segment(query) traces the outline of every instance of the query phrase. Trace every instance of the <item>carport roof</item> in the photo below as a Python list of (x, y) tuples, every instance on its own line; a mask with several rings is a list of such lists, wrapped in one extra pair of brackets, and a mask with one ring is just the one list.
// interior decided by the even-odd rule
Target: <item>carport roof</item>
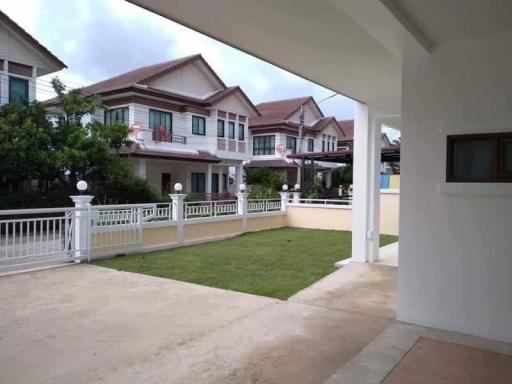
[[(297, 159), (301, 159), (318, 161), (327, 162), (340, 163), (351, 164), (353, 161), (353, 150), (337, 150), (339, 151), (324, 152), (304, 153), (300, 153), (288, 155), (288, 158)], [(386, 147), (381, 149), (381, 162), (396, 162), (400, 161), (400, 146), (396, 145), (394, 146)]]

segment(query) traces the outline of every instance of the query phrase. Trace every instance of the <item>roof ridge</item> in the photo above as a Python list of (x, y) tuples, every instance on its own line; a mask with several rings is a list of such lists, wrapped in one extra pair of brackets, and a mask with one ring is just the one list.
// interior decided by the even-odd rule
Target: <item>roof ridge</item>
[(194, 59), (202, 57), (200, 53), (192, 55), (160, 62), (143, 66), (137, 67), (122, 73), (99, 81), (86, 86), (81, 89), (86, 90), (97, 87), (101, 85), (110, 83), (115, 84), (119, 80), (123, 79), (131, 74), (135, 74), (139, 71), (151, 70), (153, 68), (157, 68), (163, 66), (161, 70), (148, 74), (141, 74), (139, 77), (128, 83), (130, 84), (134, 84), (152, 77), (156, 75), (160, 74), (174, 65), (182, 65)]

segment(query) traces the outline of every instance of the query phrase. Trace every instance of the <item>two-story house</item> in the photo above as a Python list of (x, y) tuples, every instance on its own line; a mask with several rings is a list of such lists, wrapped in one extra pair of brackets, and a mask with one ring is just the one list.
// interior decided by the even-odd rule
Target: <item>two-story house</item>
[[(259, 112), (239, 86), (227, 87), (200, 54), (135, 69), (81, 89), (84, 95), (100, 95), (103, 108), (97, 110), (91, 119), (103, 121), (107, 124), (119, 121), (127, 124), (131, 129), (130, 137), (134, 144), (120, 153), (129, 158), (138, 176), (147, 180), (162, 193), (169, 193), (175, 183), (182, 183), (185, 193), (196, 194), (200, 197), (224, 198), (229, 191), (233, 192), (243, 179), (243, 162), (251, 158), (249, 147), (249, 118), (259, 116)], [(236, 169), (236, 182), (230, 187), (229, 182), (230, 169)]]
[(4, 13), (0, 11), (0, 106), (15, 101), (32, 101), (36, 99), (36, 79), (41, 76), (58, 71), (67, 66), (33, 37), (11, 19)]
[[(300, 165), (292, 159), (288, 159), (286, 155), (305, 152), (329, 152), (337, 150), (337, 141), (345, 135), (334, 117), (326, 117), (312, 96), (266, 102), (255, 105), (261, 115), (250, 120), (252, 158), (245, 167), (265, 167), (277, 170), (286, 171), (288, 183), (297, 183), (300, 177), (299, 172)], [(318, 163), (318, 171), (325, 171), (327, 180), (330, 180), (330, 171), (338, 164), (326, 163)]]

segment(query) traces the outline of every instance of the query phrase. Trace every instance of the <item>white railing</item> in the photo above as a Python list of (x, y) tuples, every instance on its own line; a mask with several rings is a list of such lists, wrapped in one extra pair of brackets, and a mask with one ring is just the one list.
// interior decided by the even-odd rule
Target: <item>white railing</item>
[(172, 203), (166, 203), (160, 204), (154, 204), (154, 205), (150, 207), (144, 207), (142, 215), (143, 215), (143, 222), (160, 221), (172, 221)]
[(189, 202), (184, 203), (184, 219), (196, 218), (200, 218), (221, 216), (236, 215), (237, 213), (237, 201), (229, 200), (222, 200), (218, 201), (211, 201)]
[(75, 208), (52, 208), (48, 209), (36, 209), (6, 210), (0, 211), (0, 269), (20, 264), (29, 264), (47, 261), (64, 260), (74, 257), (74, 234), (73, 227), (75, 212)]
[(200, 219), (213, 220), (221, 217), (246, 218), (246, 214), (271, 213), (282, 210), (281, 203), (286, 204), (286, 199), (246, 200), (246, 196), (238, 196), (238, 200), (183, 202), (183, 195), (169, 203), (161, 204), (91, 205), (92, 196), (73, 196), (75, 208), (28, 209), (0, 211), (0, 271), (25, 265), (46, 262), (81, 260), (91, 260), (95, 257), (138, 251), (143, 247), (143, 230), (145, 226), (176, 225), (177, 243), (183, 242), (183, 229), (187, 219)]
[(308, 199), (307, 198), (303, 199), (293, 200), (294, 199), (289, 200), (289, 204), (317, 205), (330, 206), (350, 206), (352, 205), (352, 201), (347, 199)]
[(142, 226), (144, 218), (144, 210), (147, 210), (148, 205), (106, 205), (102, 206), (91, 206), (89, 213), (88, 211), (91, 230), (89, 248), (93, 250), (111, 247), (135, 247), (142, 242)]
[(248, 213), (262, 213), (276, 211), (281, 211), (281, 199), (248, 199)]

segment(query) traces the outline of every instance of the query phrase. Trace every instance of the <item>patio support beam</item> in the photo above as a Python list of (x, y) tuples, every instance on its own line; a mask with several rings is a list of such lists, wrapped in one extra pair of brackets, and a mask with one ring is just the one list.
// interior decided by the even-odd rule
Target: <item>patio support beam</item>
[(380, 190), (379, 185), (380, 163), (380, 124), (376, 118), (372, 116), (367, 105), (357, 102), (355, 119), (354, 140), (353, 184), (354, 185), (353, 208), (352, 251), (352, 261), (361, 262), (374, 262), (378, 260), (379, 246), (379, 214)]

